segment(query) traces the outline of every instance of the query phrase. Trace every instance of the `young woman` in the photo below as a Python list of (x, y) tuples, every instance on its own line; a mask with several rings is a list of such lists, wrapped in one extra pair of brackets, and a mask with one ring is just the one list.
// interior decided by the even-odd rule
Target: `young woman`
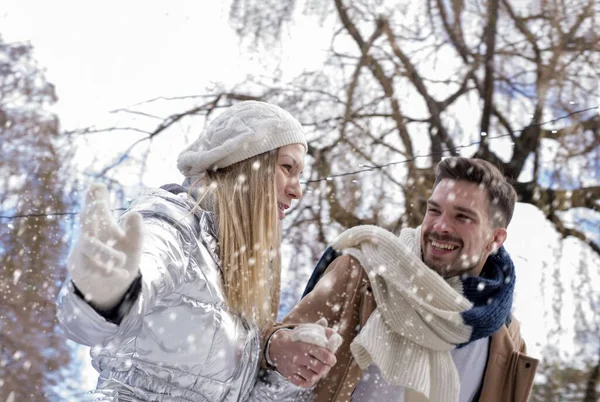
[[(262, 332), (274, 323), (279, 303), (280, 281), (280, 233), (279, 224), (291, 202), (302, 195), (299, 179), (307, 146), (301, 125), (288, 113), (276, 106), (261, 102), (247, 101), (231, 106), (211, 123), (204, 134), (179, 155), (178, 167), (192, 186), (188, 189), (175, 185), (145, 191), (131, 206), (118, 223), (109, 213), (107, 189), (99, 184), (91, 187), (81, 216), (81, 231), (66, 263), (72, 278), (65, 283), (58, 302), (58, 319), (67, 336), (78, 343), (92, 346), (92, 364), (100, 372), (96, 392), (106, 400), (129, 401), (242, 401), (248, 398), (257, 377), (261, 358)], [(309, 357), (302, 350), (299, 386), (310, 386), (334, 364), (336, 358), (325, 349), (312, 347)]]

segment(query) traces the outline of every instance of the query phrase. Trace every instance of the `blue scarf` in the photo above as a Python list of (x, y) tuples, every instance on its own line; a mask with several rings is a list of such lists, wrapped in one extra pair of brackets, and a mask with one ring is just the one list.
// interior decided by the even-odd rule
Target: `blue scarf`
[(475, 340), (490, 336), (500, 329), (502, 325), (510, 323), (514, 289), (516, 276), (513, 262), (503, 245), (493, 254), (489, 256), (479, 277), (470, 277), (466, 276), (461, 278), (463, 286), (463, 295), (474, 304), (472, 308), (462, 313), (464, 323), (472, 327), (473, 331), (469, 342), (459, 346), (463, 346)]

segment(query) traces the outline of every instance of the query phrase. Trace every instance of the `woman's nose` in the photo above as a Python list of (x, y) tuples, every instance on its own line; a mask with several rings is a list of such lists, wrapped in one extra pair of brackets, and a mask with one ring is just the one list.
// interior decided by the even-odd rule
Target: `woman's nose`
[(300, 185), (300, 181), (299, 178), (294, 178), (289, 184), (286, 189), (287, 190), (287, 194), (290, 198), (295, 199), (299, 199), (301, 198), (303, 193)]

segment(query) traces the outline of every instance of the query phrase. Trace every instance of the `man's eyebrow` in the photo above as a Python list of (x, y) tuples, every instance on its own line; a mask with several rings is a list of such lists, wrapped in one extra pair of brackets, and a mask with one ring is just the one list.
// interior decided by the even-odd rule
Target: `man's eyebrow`
[[(454, 206), (453, 208), (461, 212), (466, 213), (473, 216), (478, 216), (477, 212), (474, 210), (466, 207), (460, 206)], [(430, 199), (427, 202), (428, 205), (438, 208), (440, 208), (440, 204)]]
[(469, 214), (469, 215), (478, 216), (477, 212), (476, 211), (466, 207), (459, 206), (455, 206), (455, 209), (462, 212)]

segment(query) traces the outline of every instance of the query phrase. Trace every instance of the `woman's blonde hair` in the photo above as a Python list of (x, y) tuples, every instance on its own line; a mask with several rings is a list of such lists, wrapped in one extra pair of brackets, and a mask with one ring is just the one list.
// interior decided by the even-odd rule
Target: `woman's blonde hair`
[(218, 225), (219, 256), (221, 260), (225, 292), (229, 308), (256, 323), (261, 330), (267, 329), (275, 320), (279, 305), (281, 265), (280, 250), (281, 238), (279, 221), (277, 215), (277, 196), (275, 178), (278, 150), (273, 150), (215, 171), (206, 172), (205, 181), (205, 189), (201, 198), (211, 205), (210, 209), (217, 215)]

